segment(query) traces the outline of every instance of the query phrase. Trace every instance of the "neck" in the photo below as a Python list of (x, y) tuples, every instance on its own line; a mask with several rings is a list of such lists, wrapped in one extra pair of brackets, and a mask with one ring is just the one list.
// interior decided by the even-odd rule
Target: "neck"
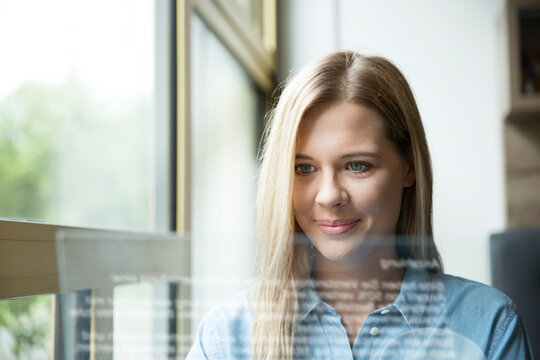
[[(385, 306), (393, 302), (398, 295), (404, 270), (396, 267), (383, 268), (382, 264), (383, 260), (398, 260), (394, 240), (392, 240), (373, 248), (371, 252), (363, 258), (344, 261), (339, 261), (326, 258), (316, 250), (314, 266), (312, 274), (319, 296), (327, 303), (334, 308), (341, 317), (341, 321), (346, 329), (350, 343), (352, 348), (359, 331), (367, 315), (374, 310)], [(392, 282), (393, 286), (381, 286), (383, 282)]]
[[(387, 289), (399, 289), (405, 270), (395, 267), (385, 268), (380, 264), (385, 260), (398, 260), (393, 240), (390, 244), (382, 244), (376, 248), (365, 258), (346, 261), (337, 261), (326, 258), (315, 249), (315, 261), (312, 274), (319, 296), (336, 310), (341, 315), (345, 315), (340, 307), (342, 296), (346, 296), (350, 303), (356, 303), (359, 309), (366, 314), (377, 308), (383, 307), (393, 302), (397, 296), (399, 291)], [(392, 286), (382, 286), (383, 283), (392, 283)]]
[(395, 267), (391, 267), (387, 269), (383, 268), (382, 264), (384, 260), (398, 260), (396, 250), (394, 244), (390, 244), (380, 246), (371, 254), (365, 258), (347, 261), (336, 261), (326, 258), (315, 249), (315, 259), (313, 271), (313, 277), (316, 282), (321, 281), (355, 281), (359, 284), (375, 280), (380, 282), (385, 281), (400, 281), (404, 273), (403, 269)]

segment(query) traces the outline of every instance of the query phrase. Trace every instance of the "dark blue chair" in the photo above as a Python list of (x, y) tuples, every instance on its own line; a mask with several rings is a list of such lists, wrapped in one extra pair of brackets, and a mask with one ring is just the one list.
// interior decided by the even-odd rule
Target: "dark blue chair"
[(493, 286), (508, 295), (514, 302), (526, 328), (531, 342), (533, 353), (536, 357), (540, 356), (540, 229), (525, 229), (521, 230), (509, 230), (499, 234), (491, 235), (490, 241), (491, 263), (491, 274)]

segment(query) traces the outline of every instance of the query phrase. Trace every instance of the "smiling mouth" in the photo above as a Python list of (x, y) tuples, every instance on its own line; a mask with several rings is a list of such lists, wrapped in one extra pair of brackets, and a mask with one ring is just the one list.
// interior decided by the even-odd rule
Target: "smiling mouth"
[(327, 220), (316, 220), (316, 223), (321, 231), (326, 234), (333, 235), (338, 235), (343, 234), (349, 231), (359, 223), (361, 219), (353, 219), (349, 220), (337, 220), (333, 221)]

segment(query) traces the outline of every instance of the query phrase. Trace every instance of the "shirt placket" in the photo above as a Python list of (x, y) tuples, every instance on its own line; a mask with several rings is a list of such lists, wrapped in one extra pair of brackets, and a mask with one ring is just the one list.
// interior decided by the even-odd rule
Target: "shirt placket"
[[(327, 358), (338, 360), (353, 360), (353, 355), (349, 343), (346, 331), (341, 322), (341, 319), (335, 310), (327, 308), (323, 313), (319, 315), (320, 325), (322, 328), (326, 337), (328, 356)], [(318, 341), (324, 340), (322, 338)]]
[(405, 335), (412, 334), (412, 330), (400, 311), (395, 306), (391, 305), (371, 314), (367, 317), (361, 330), (354, 348), (355, 359), (376, 359), (399, 360), (403, 359), (395, 349), (396, 345), (400, 342), (400, 338)]
[(369, 314), (366, 318), (355, 340), (352, 351), (354, 360), (365, 360), (370, 359), (374, 351), (374, 346), (384, 334), (383, 335), (384, 330), (378, 318), (379, 314)]

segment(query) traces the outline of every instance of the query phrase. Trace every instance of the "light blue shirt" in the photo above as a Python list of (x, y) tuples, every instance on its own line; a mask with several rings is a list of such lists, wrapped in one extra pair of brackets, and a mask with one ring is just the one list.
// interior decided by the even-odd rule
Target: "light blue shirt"
[[(389, 305), (371, 312), (365, 320), (351, 349), (346, 331), (340, 320), (339, 314), (330, 306), (319, 298), (313, 287), (307, 286), (300, 292), (299, 309), (299, 322), (295, 337), (294, 359), (383, 359), (387, 360), (398, 359), (532, 359), (532, 351), (522, 323), (511, 300), (497, 289), (476, 282), (445, 274), (433, 274), (423, 270), (408, 269), (405, 274), (397, 298)], [(229, 298), (215, 306), (202, 321), (194, 344), (186, 359), (251, 359), (251, 348), (252, 316), (245, 306), (245, 294), (241, 293)], [(392, 283), (379, 283), (375, 280), (368, 287), (390, 290)]]

